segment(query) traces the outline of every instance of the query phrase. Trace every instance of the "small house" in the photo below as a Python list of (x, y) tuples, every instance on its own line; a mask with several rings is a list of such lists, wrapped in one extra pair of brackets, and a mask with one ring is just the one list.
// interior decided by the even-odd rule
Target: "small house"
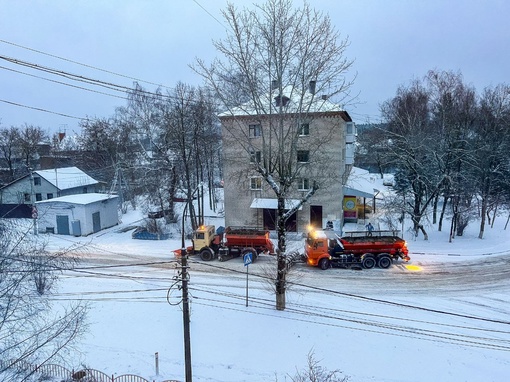
[(119, 197), (114, 195), (94, 193), (88, 193), (86, 194), (64, 196), (42, 201), (36, 202), (38, 231), (48, 233), (54, 233), (64, 235), (85, 236), (116, 225), (119, 223), (118, 213)]
[(35, 201), (41, 201), (61, 196), (99, 192), (102, 186), (98, 181), (88, 175), (77, 167), (67, 167), (43, 170), (36, 170), (0, 188), (0, 204), (11, 204), (15, 205), (22, 204), (31, 204)]

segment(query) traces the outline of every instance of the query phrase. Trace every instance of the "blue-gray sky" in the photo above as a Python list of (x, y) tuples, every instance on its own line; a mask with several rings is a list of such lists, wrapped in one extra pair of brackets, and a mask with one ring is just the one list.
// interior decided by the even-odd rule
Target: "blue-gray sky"
[[(140, 84), (153, 91), (157, 86), (150, 83), (172, 87), (179, 81), (199, 85), (202, 81), (188, 66), (197, 56), (210, 62), (217, 54), (210, 41), (226, 36), (220, 11), (228, 0), (0, 0), (0, 55), (116, 84), (132, 86), (133, 80), (65, 61), (34, 51), (38, 51), (148, 82)], [(508, 25), (510, 1), (502, 0), (309, 0), (311, 6), (328, 14), (337, 30), (351, 41), (345, 56), (355, 60), (351, 74), (357, 76), (353, 91), (359, 94), (358, 105), (347, 105), (346, 109), (357, 123), (376, 122), (380, 120), (379, 105), (394, 95), (398, 86), (425, 75), (429, 69), (461, 71), (466, 83), (473, 85), (480, 92), (487, 86), (508, 82), (510, 77), (510, 29)], [(18, 104), (76, 117), (108, 117), (114, 114), (115, 107), (125, 105), (125, 100), (65, 86), (12, 71), (17, 71), (68, 83), (72, 81), (23, 67), (0, 59), (0, 127), (27, 124), (40, 126), (51, 133), (59, 130), (78, 131), (78, 120), (14, 105)], [(251, 6), (255, 0), (233, 0), (238, 7)], [(120, 94), (102, 88), (93, 88), (102, 92)]]

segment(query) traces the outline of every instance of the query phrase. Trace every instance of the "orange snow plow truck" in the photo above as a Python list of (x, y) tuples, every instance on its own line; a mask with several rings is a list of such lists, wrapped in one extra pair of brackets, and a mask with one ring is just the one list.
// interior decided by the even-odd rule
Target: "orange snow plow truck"
[(387, 268), (391, 266), (394, 260), (401, 259), (406, 262), (410, 260), (406, 241), (397, 236), (397, 232), (393, 231), (372, 231), (370, 234), (364, 231), (350, 232), (347, 236), (339, 237), (333, 231), (311, 231), (308, 233), (305, 245), (305, 252), (307, 264), (313, 266), (317, 266), (323, 270), (333, 267), (349, 267), (354, 266), (366, 269), (370, 269), (376, 266), (380, 268)]
[(202, 260), (207, 261), (217, 258), (221, 261), (225, 261), (236, 257), (243, 256), (247, 253), (252, 253), (252, 261), (254, 262), (260, 253), (274, 254), (274, 246), (269, 237), (269, 232), (259, 229), (239, 227), (228, 227), (225, 229), (216, 231), (214, 225), (202, 225), (193, 234), (193, 245), (186, 248), (188, 254), (198, 254)]

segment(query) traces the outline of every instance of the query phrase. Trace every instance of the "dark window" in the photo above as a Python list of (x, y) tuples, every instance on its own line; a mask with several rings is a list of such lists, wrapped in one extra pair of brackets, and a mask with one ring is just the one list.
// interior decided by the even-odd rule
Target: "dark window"
[(42, 199), (42, 194), (40, 193), (36, 193), (36, 201), (41, 201)]
[(251, 177), (250, 180), (250, 189), (253, 190), (261, 190), (262, 188), (262, 178), (260, 177)]
[(249, 126), (249, 137), (253, 138), (254, 137), (260, 137), (262, 134), (261, 125), (259, 124), (252, 124), (250, 125)]
[(53, 197), (53, 193), (48, 193), (47, 195), (47, 199), (52, 199)]
[(309, 161), (309, 151), (305, 150), (298, 150), (297, 153), (297, 161), (301, 163), (308, 163)]
[(308, 123), (304, 123), (300, 125), (299, 134), (301, 136), (308, 136), (309, 134), (309, 125)]
[(39, 177), (34, 177), (34, 185), (38, 186), (41, 185), (41, 178)]
[(27, 202), (31, 202), (31, 197), (29, 193), (24, 193), (24, 201)]
[(274, 97), (275, 105), (279, 107), (280, 106), (285, 107), (290, 99), (291, 98), (286, 97), (285, 95), (281, 96), (279, 95), (279, 96)]
[(83, 193), (86, 194), (87, 192), (87, 187), (84, 187), (83, 189)]
[(261, 161), (261, 151), (252, 151), (250, 155), (250, 163), (260, 163)]

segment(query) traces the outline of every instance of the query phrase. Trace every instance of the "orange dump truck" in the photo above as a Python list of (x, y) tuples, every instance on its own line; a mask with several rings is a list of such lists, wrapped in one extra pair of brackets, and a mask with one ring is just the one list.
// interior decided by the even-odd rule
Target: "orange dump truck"
[(201, 226), (194, 232), (192, 241), (193, 245), (187, 248), (187, 254), (199, 254), (202, 260), (207, 261), (217, 258), (221, 261), (225, 261), (235, 257), (243, 256), (247, 253), (252, 253), (252, 261), (255, 261), (258, 255), (262, 253), (267, 254), (274, 254), (274, 246), (269, 237), (269, 232), (257, 229), (240, 227), (227, 227), (224, 231), (216, 232), (214, 225)]
[(394, 260), (402, 259), (404, 261), (409, 261), (408, 250), (406, 242), (402, 238), (398, 237), (395, 231), (372, 231), (369, 235), (366, 231), (352, 232), (345, 236), (339, 237), (332, 231), (310, 231), (307, 236), (305, 247), (305, 252), (307, 264), (313, 266), (317, 266), (323, 270), (333, 267), (345, 267), (356, 266), (368, 269), (374, 268), (376, 265), (380, 268), (386, 268), (390, 267)]

